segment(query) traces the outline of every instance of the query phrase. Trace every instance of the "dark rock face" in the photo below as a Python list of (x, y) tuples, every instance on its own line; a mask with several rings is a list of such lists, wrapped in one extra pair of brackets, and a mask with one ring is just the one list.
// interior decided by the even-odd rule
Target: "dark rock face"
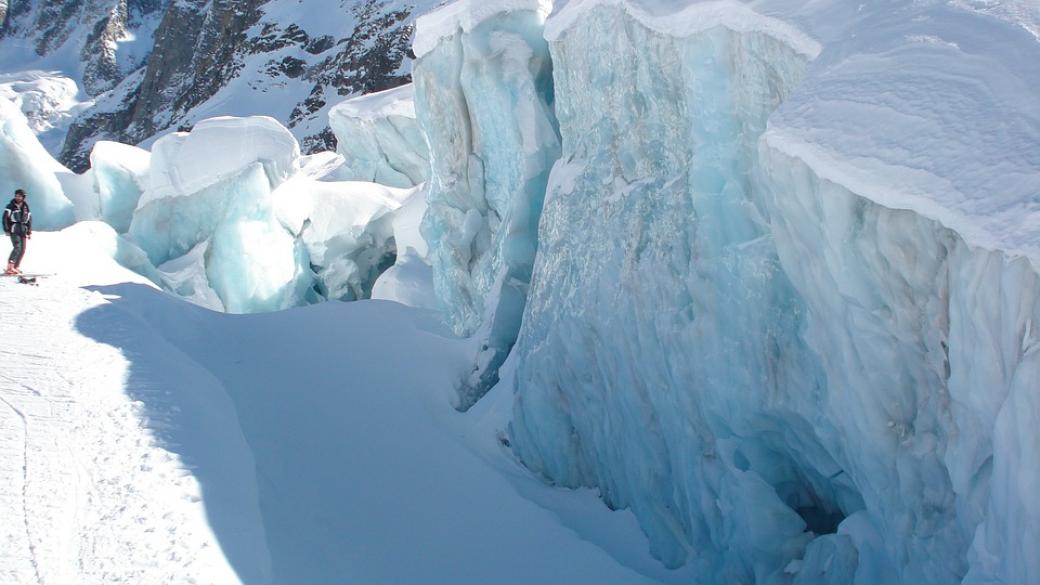
[(214, 95), (240, 68), (238, 55), (247, 42), (246, 30), (258, 21), (260, 0), (191, 0), (174, 3), (167, 12), (156, 36), (155, 43), (126, 132), (127, 141), (136, 142), (171, 126), (180, 115)]
[[(135, 144), (157, 133), (193, 123), (191, 111), (204, 105), (238, 76), (248, 74), (249, 84), (283, 86), (290, 82), (311, 87), (308, 95), (297, 104), (288, 103), (291, 111), (283, 122), (293, 129), (306, 152), (335, 149), (335, 139), (328, 127), (325, 109), (345, 96), (392, 88), (410, 80), (407, 58), (412, 30), (412, 9), (396, 0), (343, 0), (340, 4), (353, 15), (355, 24), (340, 40), (328, 35), (312, 35), (295, 23), (264, 22), (264, 8), (281, 0), (104, 0), (114, 8), (94, 25), (89, 46), (113, 46), (137, 15), (164, 10), (146, 65), (131, 75), (120, 76), (114, 54), (110, 58), (84, 55), (93, 88), (107, 92), (75, 121), (69, 131), (60, 158), (67, 166), (78, 171), (86, 170), (93, 143), (102, 138)], [(54, 3), (54, 10), (77, 10), (82, 3), (102, 0), (68, 0)], [(252, 63), (265, 55), (270, 58), (257, 70), (242, 71), (247, 59)]]
[[(290, 129), (307, 120), (312, 120), (328, 103), (328, 94), (333, 90), (337, 101), (345, 96), (369, 93), (392, 88), (411, 81), (410, 73), (401, 71), (401, 66), (410, 51), (410, 39), (414, 27), (407, 22), (412, 13), (409, 7), (395, 9), (380, 0), (358, 3), (352, 9), (357, 23), (352, 35), (340, 42), (342, 49), (313, 67), (308, 78), (314, 80), (314, 86), (309, 96), (294, 108), (289, 119)], [(336, 149), (336, 138), (326, 126), (322, 131), (305, 137), (301, 146), (308, 153)]]
[(27, 0), (0, 0), (0, 37), (15, 37), (26, 41), (39, 56), (47, 55), (70, 43), (77, 49), (84, 67), (83, 74), (84, 90), (93, 97), (111, 89), (129, 74), (143, 65), (143, 61), (124, 60), (121, 64), (116, 55), (117, 41), (124, 39), (150, 17), (161, 12), (170, 0), (49, 0), (44, 2)]

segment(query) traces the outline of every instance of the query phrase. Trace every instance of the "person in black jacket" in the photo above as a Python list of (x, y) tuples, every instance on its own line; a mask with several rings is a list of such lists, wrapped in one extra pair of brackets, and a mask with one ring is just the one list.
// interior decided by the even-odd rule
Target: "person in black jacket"
[(4, 232), (11, 237), (13, 249), (10, 255), (5, 274), (21, 274), (19, 266), (25, 253), (26, 241), (31, 238), (32, 228), (32, 216), (28, 205), (25, 200), (26, 195), (23, 189), (17, 189), (14, 197), (4, 210), (3, 221)]

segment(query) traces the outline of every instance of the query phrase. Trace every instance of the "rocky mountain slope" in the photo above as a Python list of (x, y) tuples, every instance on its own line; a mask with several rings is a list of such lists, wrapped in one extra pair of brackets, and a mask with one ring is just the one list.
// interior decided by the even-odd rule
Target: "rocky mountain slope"
[[(58, 65), (77, 82), (89, 104), (70, 125), (59, 158), (74, 171), (86, 169), (90, 148), (99, 138), (138, 144), (168, 129), (189, 128), (199, 120), (217, 115), (270, 115), (287, 124), (309, 152), (335, 148), (335, 139), (328, 127), (327, 110), (342, 97), (394, 87), (410, 80), (409, 44), (414, 16), (426, 7), (395, 0), (317, 0), (304, 4), (291, 0), (67, 0), (44, 2), (37, 0), (0, 0), (0, 46), (9, 54), (20, 51), (28, 68)], [(9, 59), (3, 65), (9, 70), (20, 65)]]

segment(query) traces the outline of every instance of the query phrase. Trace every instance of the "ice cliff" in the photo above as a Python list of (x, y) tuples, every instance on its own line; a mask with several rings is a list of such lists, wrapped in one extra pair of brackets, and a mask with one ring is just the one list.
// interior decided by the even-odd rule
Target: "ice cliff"
[(416, 120), (412, 84), (407, 84), (397, 88), (349, 99), (333, 107), (329, 113), (329, 123), (336, 137), (337, 150), (346, 160), (340, 172), (341, 178), (376, 182), (395, 187), (410, 187), (424, 182), (427, 178), (429, 164), (428, 146)]
[(6, 185), (18, 185), (5, 190), (4, 196), (12, 196), (15, 188), (22, 188), (32, 195), (28, 202), (34, 215), (34, 227), (41, 229), (55, 229), (65, 227), (74, 221), (73, 205), (66, 193), (60, 177), (72, 174), (50, 156), (37, 139), (23, 113), (14, 103), (0, 97), (0, 177), (4, 178)]
[(128, 235), (141, 246), (173, 292), (212, 308), (240, 313), (276, 310), (329, 299), (352, 300), (368, 297), (378, 275), (393, 262), (396, 252), (392, 215), (413, 192), (360, 182), (322, 180), (343, 162), (332, 153), (303, 158), (295, 137), (274, 119), (261, 117), (241, 118), (226, 117), (204, 120), (189, 133), (175, 133), (158, 140), (152, 152), (147, 184), (132, 215)]
[(429, 246), (435, 289), (456, 332), (479, 339), (479, 353), (474, 370), (461, 393), (460, 407), (469, 407), (498, 380), (497, 370), (516, 341), (537, 246), (537, 228), (550, 167), (559, 156), (560, 148), (553, 108), (552, 68), (542, 28), (546, 7), (527, 0), (503, 5), (467, 1), (448, 5), (419, 19), (415, 50), (418, 58), (413, 71), (416, 115), (430, 145), (430, 178), (427, 187), (428, 210), (421, 228)]
[[(1032, 21), (993, 18), (961, 3), (892, 3), (881, 6), (787, 1), (669, 3), (580, 0), (558, 5), (545, 25), (553, 81), (527, 81), (550, 65), (515, 67), (494, 60), (541, 54), (539, 6), (513, 2), (451, 5), (417, 23), (416, 108), (432, 152), (426, 233), (437, 291), (456, 328), (506, 352), (524, 310), (507, 383), (516, 391), (510, 442), (523, 463), (556, 484), (597, 487), (609, 505), (633, 509), (658, 556), (669, 566), (690, 565), (704, 583), (1031, 583), (1040, 580), (1040, 511), (1033, 491), (1040, 455), (1036, 336), (1040, 158), (1040, 54)], [(541, 212), (538, 235), (509, 228), (504, 210), (521, 210), (525, 227)], [(495, 31), (527, 19), (520, 43)], [(558, 124), (560, 150), (548, 177), (541, 172), (556, 157), (548, 129)], [(475, 374), (494, 371), (493, 351), (477, 360)], [(463, 387), (462, 406), (479, 394), (472, 380)], [(525, 76), (495, 79), (487, 71), (523, 71)], [(518, 93), (515, 80), (543, 90)]]

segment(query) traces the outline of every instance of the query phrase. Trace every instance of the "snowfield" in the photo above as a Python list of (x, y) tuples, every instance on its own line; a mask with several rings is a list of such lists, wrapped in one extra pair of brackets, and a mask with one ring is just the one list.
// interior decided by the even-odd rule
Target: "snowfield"
[(108, 226), (83, 222), (62, 232), (35, 234), (23, 270), (56, 273), (33, 287), (5, 277), (0, 283), (0, 477), (0, 582), (7, 584), (68, 583), (202, 584), (449, 583), (680, 583), (683, 573), (666, 571), (648, 556), (646, 542), (629, 512), (608, 512), (591, 491), (574, 492), (545, 486), (515, 463), (497, 440), (511, 401), (507, 393), (464, 415), (450, 408), (451, 388), (465, 366), (465, 343), (447, 335), (430, 313), (386, 301), (338, 302), (261, 315), (227, 315), (202, 309), (161, 292), (139, 276), (120, 267), (102, 243)]
[[(248, 72), (187, 114), (195, 126), (133, 147), (101, 142), (86, 173), (75, 174), (51, 158), (39, 140), (75, 106), (54, 79), (13, 77), (0, 86), (0, 189), (27, 188), (40, 231), (24, 268), (53, 273), (34, 287), (0, 278), (2, 483), (0, 583), (100, 582), (159, 583), (687, 583), (737, 585), (1032, 585), (1040, 583), (1040, 351), (1040, 11), (1035, 0), (852, 3), (829, 0), (458, 0), (416, 19), (414, 86), (356, 98), (330, 111), (340, 150), (304, 156), (294, 133), (270, 117), (192, 119), (239, 92)], [(249, 112), (273, 114), (292, 91), (264, 88), (263, 100), (231, 100)]]

